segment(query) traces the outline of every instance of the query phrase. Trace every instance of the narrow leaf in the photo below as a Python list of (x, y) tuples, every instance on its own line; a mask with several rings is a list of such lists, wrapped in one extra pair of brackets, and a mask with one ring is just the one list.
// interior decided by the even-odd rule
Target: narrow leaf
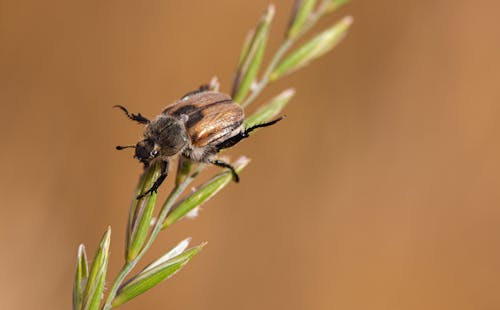
[(349, 2), (349, 0), (324, 0), (326, 7), (326, 11), (328, 12), (332, 12), (337, 9)]
[(85, 286), (87, 282), (89, 273), (88, 272), (88, 263), (84, 245), (82, 244), (78, 247), (77, 257), (77, 261), (74, 281), (73, 292), (73, 310), (80, 310), (82, 306), (83, 297)]
[[(185, 198), (172, 209), (163, 223), (163, 229), (168, 227), (183, 217), (192, 210), (207, 201), (218, 193), (222, 189), (232, 181), (232, 176), (229, 170), (219, 174), (204, 184), (192, 194)], [(247, 157), (240, 157), (233, 165), (237, 172), (241, 171), (250, 161)]]
[(158, 259), (149, 265), (144, 268), (142, 272), (145, 272), (169, 260), (181, 254), (186, 250), (189, 245), (191, 238), (189, 237), (180, 242), (173, 248), (168, 252)]
[(274, 98), (269, 102), (260, 108), (252, 115), (246, 119), (244, 123), (246, 128), (262, 123), (269, 121), (278, 115), (284, 108), (292, 97), (294, 96), (295, 92), (294, 88), (289, 88)]
[(296, 0), (294, 6), (287, 34), (287, 38), (295, 38), (298, 34), (302, 32), (304, 24), (306, 23), (316, 3), (316, 0)]
[(98, 310), (103, 294), (105, 280), (109, 257), (109, 252), (111, 229), (108, 227), (101, 241), (98, 249), (93, 260), (83, 298), (83, 305), (82, 309), (89, 310)]
[(178, 160), (178, 166), (177, 170), (175, 183), (176, 187), (180, 185), (189, 175), (191, 172), (193, 166), (193, 162), (183, 156), (180, 156)]
[(156, 263), (154, 267), (148, 268), (148, 267), (125, 283), (118, 291), (117, 295), (113, 301), (111, 306), (116, 307), (145, 292), (173, 275), (192, 259), (202, 248), (204, 244), (203, 244), (188, 250), (181, 254), (161, 263)]
[(243, 63), (246, 59), (248, 55), (251, 44), (254, 38), (255, 33), (255, 29), (251, 29), (248, 33), (243, 44), (242, 50), (239, 57), (237, 67), (238, 71), (240, 69)]
[(271, 75), (269, 79), (273, 81), (302, 67), (308, 64), (313, 60), (323, 55), (333, 49), (337, 44), (345, 35), (349, 27), (352, 23), (352, 17), (349, 16), (342, 19), (342, 20), (331, 27), (313, 38), (286, 57), (277, 67)]
[(251, 85), (254, 81), (256, 77), (260, 67), (264, 53), (269, 33), (269, 27), (275, 12), (274, 6), (270, 5), (259, 23), (251, 40), (247, 48), (244, 46), (240, 59), (238, 68), (237, 68), (233, 84), (232, 97), (235, 102), (241, 102), (246, 96), (250, 90)]
[[(127, 229), (126, 256), (127, 261), (130, 261), (135, 258), (142, 248), (148, 234), (152, 217), (156, 203), (157, 193), (154, 192), (139, 199), (133, 199), (129, 214), (129, 223)], [(160, 175), (161, 163), (157, 162), (146, 170), (142, 177), (137, 191), (137, 195), (145, 192), (150, 189)]]

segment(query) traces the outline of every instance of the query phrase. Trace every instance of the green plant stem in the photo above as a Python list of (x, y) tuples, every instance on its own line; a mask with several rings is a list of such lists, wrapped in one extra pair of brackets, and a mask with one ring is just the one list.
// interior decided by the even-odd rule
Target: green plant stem
[(119, 288), (124, 279), (136, 265), (141, 254), (139, 254), (136, 258), (130, 261), (126, 262), (120, 271), (120, 272), (117, 276), (113, 285), (109, 293), (105, 303), (103, 307), (103, 310), (107, 309), (111, 309), (111, 304), (116, 295)]
[(286, 53), (293, 45), (297, 40), (310, 30), (325, 13), (327, 8), (326, 3), (328, 1), (323, 1), (317, 10), (313, 13), (311, 15), (308, 21), (304, 25), (300, 33), (298, 33), (295, 37), (286, 39), (279, 48), (271, 60), (262, 77), (260, 81), (256, 85), (249, 96), (245, 99), (241, 105), (244, 108), (253, 102), (260, 94), (270, 82), (270, 76), (283, 57)]
[(162, 228), (162, 224), (177, 199), (187, 187), (202, 170), (205, 166), (199, 165), (195, 172), (189, 177), (181, 183), (178, 187), (174, 188), (162, 207), (160, 214), (151, 233), (150, 237), (144, 247), (133, 260), (126, 262), (117, 276), (112, 287), (111, 288), (102, 310), (108, 310), (112, 308), (112, 303), (122, 283), (125, 278), (137, 264), (151, 246), (155, 240)]

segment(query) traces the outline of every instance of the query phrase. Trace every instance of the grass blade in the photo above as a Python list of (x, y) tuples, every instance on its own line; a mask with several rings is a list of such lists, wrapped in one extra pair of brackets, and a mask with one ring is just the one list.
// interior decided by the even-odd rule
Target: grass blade
[(326, 11), (328, 12), (332, 12), (337, 9), (346, 4), (350, 1), (348, 0), (324, 0), (325, 5), (326, 7)]
[(154, 262), (144, 268), (142, 272), (145, 272), (169, 260), (181, 254), (186, 250), (189, 245), (191, 238), (189, 237), (180, 242), (173, 248), (168, 252)]
[(294, 88), (289, 88), (277, 96), (273, 98), (270, 102), (264, 105), (260, 108), (252, 115), (246, 119), (244, 123), (246, 128), (269, 121), (278, 115), (284, 108), (293, 96), (294, 96), (295, 92)]
[(83, 297), (83, 305), (82, 309), (89, 310), (96, 310), (98, 309), (102, 298), (109, 257), (109, 252), (111, 229), (108, 227), (101, 241), (98, 249), (95, 255), (92, 265)]
[[(203, 185), (193, 193), (184, 199), (171, 210), (163, 223), (163, 229), (168, 227), (183, 217), (192, 210), (207, 201), (218, 193), (222, 189), (232, 181), (232, 176), (229, 170), (217, 175)], [(239, 172), (251, 161), (245, 157), (240, 157), (233, 165), (236, 171)]]
[(240, 69), (243, 64), (243, 62), (247, 59), (251, 44), (254, 38), (255, 34), (255, 29), (251, 29), (247, 35), (243, 44), (242, 50), (239, 57), (237, 66), (238, 70)]
[(269, 78), (273, 81), (281, 77), (297, 70), (308, 64), (313, 60), (323, 55), (333, 49), (345, 35), (352, 22), (352, 17), (349, 16), (344, 18), (339, 22), (334, 25), (313, 38), (302, 46), (295, 50), (289, 55), (279, 64)]
[(188, 177), (191, 172), (193, 166), (193, 162), (190, 160), (182, 156), (180, 156), (178, 160), (178, 166), (176, 175), (175, 186), (177, 187)]
[(165, 256), (154, 262), (124, 284), (119, 290), (117, 295), (113, 301), (112, 306), (116, 307), (145, 292), (165, 280), (172, 276), (191, 260), (202, 248), (205, 245), (203, 244), (187, 250), (183, 253), (162, 262), (157, 261), (164, 259)]
[[(158, 193), (154, 192), (139, 199), (134, 198), (129, 213), (129, 223), (127, 229), (126, 256), (127, 261), (134, 259), (142, 248), (148, 234), (155, 206)], [(137, 195), (149, 190), (160, 174), (160, 167), (161, 163), (157, 162), (146, 170), (142, 177), (137, 191)]]
[(260, 68), (266, 45), (269, 33), (269, 27), (275, 13), (274, 6), (270, 5), (257, 27), (250, 43), (248, 43), (248, 47), (244, 47), (235, 76), (233, 86), (232, 97), (235, 102), (242, 102), (250, 90), (251, 85), (254, 81)]
[(88, 262), (86, 254), (84, 245), (82, 243), (78, 249), (77, 258), (77, 262), (74, 281), (73, 294), (73, 309), (77, 310), (81, 309), (82, 305), (84, 291), (88, 278), (89, 274), (88, 269)]
[(293, 38), (303, 31), (303, 26), (304, 26), (312, 11), (316, 4), (316, 0), (296, 0), (294, 6), (291, 19), (289, 24), (289, 28), (287, 32), (287, 38)]

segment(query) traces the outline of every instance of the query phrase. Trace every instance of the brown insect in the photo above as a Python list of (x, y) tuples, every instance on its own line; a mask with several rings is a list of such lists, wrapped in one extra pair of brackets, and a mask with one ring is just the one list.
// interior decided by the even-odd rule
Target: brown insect
[(234, 102), (230, 96), (219, 92), (209, 90), (209, 85), (204, 85), (197, 90), (184, 95), (181, 99), (166, 107), (153, 121), (139, 114), (130, 114), (126, 108), (120, 105), (114, 106), (124, 111), (128, 118), (145, 125), (144, 138), (135, 145), (115, 147), (119, 150), (127, 148), (136, 148), (134, 157), (144, 164), (145, 169), (155, 161), (161, 161), (161, 174), (150, 189), (136, 197), (141, 198), (158, 189), (168, 174), (169, 158), (178, 154), (195, 162), (208, 163), (221, 167), (230, 169), (234, 182), (239, 182), (239, 178), (234, 168), (229, 164), (216, 158), (216, 154), (221, 150), (233, 146), (243, 139), (248, 137), (250, 132), (258, 128), (272, 125), (280, 121), (283, 117), (247, 128), (243, 127), (244, 112), (240, 105)]

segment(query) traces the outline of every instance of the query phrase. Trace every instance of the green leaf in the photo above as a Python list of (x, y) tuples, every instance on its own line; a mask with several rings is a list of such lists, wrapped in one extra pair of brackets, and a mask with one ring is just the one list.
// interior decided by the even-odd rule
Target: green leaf
[(266, 45), (269, 33), (269, 28), (275, 12), (274, 7), (271, 4), (259, 23), (249, 44), (245, 42), (233, 83), (232, 97), (235, 102), (242, 102), (250, 90), (250, 88), (255, 79), (260, 68)]
[(84, 245), (82, 244), (78, 247), (77, 258), (77, 263), (75, 273), (74, 283), (73, 290), (73, 309), (77, 310), (81, 309), (82, 305), (84, 291), (88, 278), (89, 274), (88, 269), (88, 263)]
[[(157, 193), (154, 192), (139, 199), (133, 199), (129, 214), (129, 220), (127, 228), (126, 257), (127, 261), (131, 261), (138, 255), (144, 244), (148, 234), (156, 203)], [(161, 173), (161, 162), (158, 161), (155, 165), (150, 166), (143, 174), (137, 190), (137, 195), (145, 192), (150, 189)]]
[(310, 15), (316, 3), (316, 0), (296, 0), (294, 6), (292, 14), (292, 18), (291, 18), (287, 35), (288, 38), (293, 38), (303, 31), (303, 27)]
[(248, 33), (243, 44), (242, 50), (239, 57), (237, 66), (238, 70), (242, 65), (243, 63), (246, 59), (248, 55), (251, 44), (254, 38), (255, 33), (255, 29), (251, 29)]
[(109, 257), (109, 252), (111, 229), (108, 227), (100, 243), (94, 258), (83, 297), (83, 305), (82, 309), (89, 310), (96, 310), (98, 309), (102, 298)]
[(193, 162), (183, 156), (180, 156), (178, 160), (178, 166), (176, 175), (175, 186), (177, 187), (188, 177), (191, 172), (193, 166)]
[(324, 0), (326, 7), (326, 11), (328, 12), (332, 12), (337, 9), (349, 2), (349, 0)]
[[(168, 215), (163, 223), (163, 229), (168, 227), (183, 217), (192, 210), (207, 201), (215, 195), (228, 184), (232, 181), (232, 175), (229, 170), (219, 174), (204, 184), (198, 189), (175, 206), (173, 208)], [(247, 157), (240, 157), (233, 165), (237, 172), (241, 171), (250, 161)]]
[[(205, 244), (201, 244), (184, 252), (184, 253), (166, 259), (172, 251), (163, 256), (159, 259), (148, 266), (145, 269), (122, 285), (118, 291), (117, 295), (113, 301), (111, 306), (116, 307), (145, 292), (173, 275), (192, 259), (202, 248)], [(173, 251), (178, 250), (184, 246), (183, 242), (173, 249)]]
[(192, 237), (188, 237), (180, 242), (168, 252), (158, 259), (144, 268), (141, 272), (142, 273), (152, 269), (153, 268), (181, 254), (186, 250), (190, 243)]
[(334, 25), (313, 38), (302, 46), (295, 50), (289, 55), (279, 64), (271, 75), (269, 80), (273, 81), (302, 67), (308, 64), (313, 60), (323, 55), (333, 49), (337, 44), (345, 35), (352, 22), (352, 17), (349, 16), (344, 18), (339, 22)]
[(252, 115), (246, 119), (244, 123), (246, 128), (269, 121), (278, 115), (284, 108), (289, 101), (294, 95), (296, 91), (292, 88), (289, 88), (274, 98), (269, 102), (260, 108)]

